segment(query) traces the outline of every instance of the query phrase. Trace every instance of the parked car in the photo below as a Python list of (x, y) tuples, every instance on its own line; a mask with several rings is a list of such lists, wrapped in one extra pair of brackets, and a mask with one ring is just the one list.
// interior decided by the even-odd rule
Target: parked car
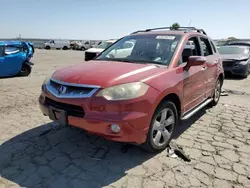
[(224, 45), (224, 46), (217, 47), (219, 52), (222, 56), (223, 60), (223, 66), (225, 73), (229, 73), (234, 75), (238, 75), (247, 78), (250, 72), (250, 47), (242, 45)]
[(85, 61), (87, 61), (91, 60), (104, 50), (116, 41), (117, 40), (106, 40), (108, 41), (103, 41), (97, 46), (93, 48), (91, 48), (85, 51)]
[(81, 42), (77, 42), (73, 45), (72, 49), (75, 50), (79, 50), (84, 51), (90, 48), (91, 48), (91, 44), (90, 41), (83, 41)]
[(250, 48), (250, 41), (244, 40), (229, 40), (224, 43), (224, 45), (228, 46), (226, 45), (230, 45), (245, 46), (249, 46)]
[[(122, 38), (107, 48), (93, 60), (66, 68), (55, 71), (52, 76), (45, 80), (42, 86), (42, 90), (39, 100), (40, 106), (42, 113), (54, 121), (58, 121), (63, 125), (72, 125), (111, 140), (132, 143), (140, 145), (149, 151), (159, 151), (165, 149), (171, 140), (180, 120), (186, 120), (207, 105), (216, 105), (220, 98), (221, 89), (224, 78), (224, 74), (221, 57), (216, 48), (211, 38), (206, 35), (204, 31), (192, 27), (186, 30), (172, 30), (168, 27), (164, 28), (149, 29), (136, 32)], [(135, 45), (130, 49), (130, 53), (121, 58), (116, 56), (113, 52), (122, 48), (126, 42), (131, 42)], [(206, 49), (204, 51), (201, 44), (205, 45)], [(196, 48), (191, 48), (193, 43)]]
[(0, 44), (0, 77), (8, 77), (18, 75), (23, 76), (27, 76), (31, 73), (32, 65), (34, 65), (31, 61), (32, 58), (35, 51), (33, 46), (32, 43), (19, 41), (1, 41)]
[(52, 49), (61, 49), (66, 50), (70, 49), (70, 45), (71, 45), (70, 41), (64, 40), (51, 40), (47, 42), (46, 41), (44, 45), (45, 49), (49, 50)]

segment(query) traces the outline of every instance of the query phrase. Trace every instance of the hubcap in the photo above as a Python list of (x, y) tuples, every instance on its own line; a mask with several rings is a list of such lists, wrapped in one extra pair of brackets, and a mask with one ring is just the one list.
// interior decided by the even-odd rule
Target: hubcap
[(153, 126), (153, 130), (152, 135), (154, 144), (157, 146), (161, 146), (168, 142), (172, 134), (174, 126), (175, 121), (175, 117), (173, 112), (171, 109), (167, 108), (165, 108), (158, 114), (154, 122)]
[(221, 85), (219, 80), (218, 80), (215, 87), (215, 92), (214, 99), (216, 103), (218, 100), (219, 100), (221, 91)]

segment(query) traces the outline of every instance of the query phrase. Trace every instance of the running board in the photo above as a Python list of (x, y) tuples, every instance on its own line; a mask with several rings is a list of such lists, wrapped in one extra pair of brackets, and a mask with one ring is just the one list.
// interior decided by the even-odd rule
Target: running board
[(212, 98), (205, 100), (205, 101), (196, 107), (192, 109), (186, 113), (184, 115), (181, 119), (182, 120), (187, 120), (188, 119), (196, 113), (207, 105), (212, 102), (213, 99)]

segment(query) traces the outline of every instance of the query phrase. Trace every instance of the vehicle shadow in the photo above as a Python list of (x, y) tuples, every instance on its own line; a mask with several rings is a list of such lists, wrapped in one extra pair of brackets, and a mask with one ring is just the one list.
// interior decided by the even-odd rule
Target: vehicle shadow
[[(25, 132), (3, 143), (0, 147), (0, 176), (23, 187), (30, 188), (34, 187), (38, 188), (43, 187), (64, 188), (95, 188), (107, 186), (116, 182), (119, 180), (123, 183), (123, 178), (127, 173), (143, 163), (154, 157), (156, 154), (149, 153), (143, 150), (139, 147), (130, 147), (127, 152), (121, 152), (122, 144), (106, 140), (94, 135), (90, 135), (78, 128), (66, 127), (53, 127), (54, 123), (49, 123)], [(179, 125), (173, 139), (176, 139), (188, 129), (195, 122), (206, 113), (206, 107), (195, 114), (191, 119), (180, 122), (180, 127)]]
[(155, 154), (149, 153), (137, 147), (131, 147), (127, 152), (123, 153), (121, 149), (122, 144), (105, 140), (97, 136), (93, 136), (89, 135), (83, 131), (76, 128), (67, 127), (53, 128), (54, 123), (49, 123), (27, 131), (5, 142), (0, 147), (0, 173), (1, 177), (8, 181), (14, 182), (20, 186), (28, 188), (50, 187), (57, 188), (79, 188), (104, 187), (116, 182), (125, 176), (128, 170), (130, 170), (153, 157)]
[(177, 139), (180, 136), (187, 130), (193, 125), (191, 124), (193, 124), (204, 115), (206, 114), (206, 110), (210, 109), (208, 108), (210, 107), (205, 107), (199, 111), (190, 118), (191, 119), (180, 121), (179, 125), (176, 129), (174, 136), (173, 134), (173, 139)]

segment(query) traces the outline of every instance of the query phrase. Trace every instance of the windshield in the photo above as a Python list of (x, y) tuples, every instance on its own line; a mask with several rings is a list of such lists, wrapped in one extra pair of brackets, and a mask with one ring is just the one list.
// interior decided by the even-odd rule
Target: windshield
[(248, 54), (249, 52), (249, 48), (241, 46), (222, 46), (218, 47), (218, 50), (220, 54)]
[(108, 42), (104, 41), (100, 43), (96, 48), (106, 49), (108, 47), (112, 44), (112, 42)]
[(126, 62), (137, 63), (151, 63), (158, 64), (169, 65), (170, 62), (181, 37), (180, 35), (154, 35), (131, 35), (123, 38), (116, 43), (111, 46), (96, 58), (96, 60), (122, 61)]

